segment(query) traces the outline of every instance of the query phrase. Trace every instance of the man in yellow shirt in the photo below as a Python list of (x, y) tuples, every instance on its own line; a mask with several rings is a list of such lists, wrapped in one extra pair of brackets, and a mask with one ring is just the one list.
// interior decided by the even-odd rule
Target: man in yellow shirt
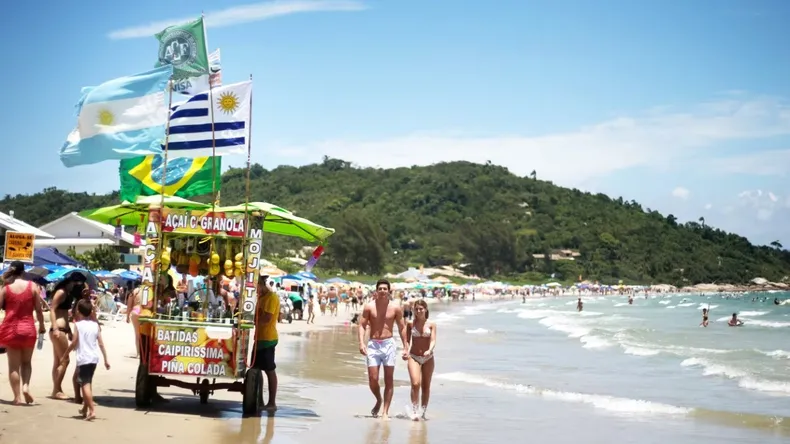
[(264, 408), (269, 411), (273, 411), (277, 409), (275, 400), (277, 391), (278, 381), (276, 373), (275, 350), (278, 340), (277, 323), (280, 310), (280, 302), (278, 297), (268, 284), (268, 276), (260, 276), (257, 285), (256, 326), (256, 349), (253, 363), (251, 367), (265, 372), (269, 389), (268, 401)]

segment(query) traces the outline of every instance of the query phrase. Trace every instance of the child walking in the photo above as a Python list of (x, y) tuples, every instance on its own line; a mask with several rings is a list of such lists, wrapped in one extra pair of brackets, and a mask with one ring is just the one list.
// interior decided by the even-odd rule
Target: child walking
[(87, 421), (95, 419), (95, 405), (92, 394), (92, 381), (99, 359), (99, 351), (101, 353), (106, 369), (110, 369), (98, 322), (90, 318), (94, 308), (89, 300), (80, 300), (77, 305), (78, 320), (75, 324), (74, 338), (64, 355), (64, 360), (68, 359), (69, 352), (76, 349), (76, 360), (78, 377), (77, 381), (81, 388), (83, 403), (80, 413)]

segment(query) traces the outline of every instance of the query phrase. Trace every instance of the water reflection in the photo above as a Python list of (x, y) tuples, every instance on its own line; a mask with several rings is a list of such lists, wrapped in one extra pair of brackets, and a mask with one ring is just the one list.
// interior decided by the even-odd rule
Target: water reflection
[(409, 432), (408, 441), (409, 444), (424, 444), (428, 443), (428, 438), (427, 423), (423, 421), (418, 422), (413, 422), (411, 428)]
[(288, 360), (281, 365), (290, 375), (301, 378), (339, 383), (361, 384), (367, 380), (362, 360), (357, 348), (356, 337), (357, 329), (352, 326), (338, 326), (328, 330), (307, 332), (298, 335), (305, 339), (292, 342), (288, 348)]
[(388, 444), (390, 439), (391, 429), (390, 422), (388, 421), (374, 420), (368, 430), (367, 434), (367, 438), (365, 442), (369, 444), (375, 443), (376, 444)]

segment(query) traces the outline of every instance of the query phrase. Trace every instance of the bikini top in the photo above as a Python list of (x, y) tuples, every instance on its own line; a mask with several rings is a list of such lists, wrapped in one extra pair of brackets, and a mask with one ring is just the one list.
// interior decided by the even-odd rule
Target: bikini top
[(412, 329), (411, 331), (412, 337), (430, 337), (431, 335), (431, 327), (427, 322), (424, 326), (424, 332), (422, 333), (419, 332), (413, 324)]

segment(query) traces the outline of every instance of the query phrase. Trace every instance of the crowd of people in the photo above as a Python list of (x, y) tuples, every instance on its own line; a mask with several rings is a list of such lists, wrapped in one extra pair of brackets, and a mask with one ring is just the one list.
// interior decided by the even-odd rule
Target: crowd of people
[[(92, 392), (93, 377), (98, 364), (102, 359), (106, 368), (110, 367), (86, 276), (80, 272), (71, 273), (55, 285), (49, 305), (42, 297), (40, 286), (24, 278), (24, 263), (14, 261), (5, 272), (0, 290), (0, 308), (6, 312), (0, 327), (0, 353), (7, 355), (9, 380), (15, 405), (35, 403), (30, 390), (33, 352), (47, 334), (52, 342), (53, 361), (51, 398), (58, 400), (71, 400), (82, 405), (81, 412), (85, 419), (92, 420), (96, 416)], [(337, 316), (339, 306), (344, 305), (351, 314), (361, 310), (357, 317), (360, 353), (365, 356), (370, 389), (377, 401), (370, 415), (387, 418), (394, 391), (394, 367), (399, 355), (406, 362), (411, 381), (412, 419), (424, 418), (430, 396), (430, 386), (435, 363), (433, 354), (436, 343), (436, 324), (429, 320), (429, 307), (425, 300), (402, 294), (395, 298), (389, 280), (380, 280), (373, 291), (367, 292), (362, 288), (349, 289), (332, 286), (315, 289), (308, 284), (296, 289), (306, 304), (307, 322), (314, 323), (317, 304), (320, 315)], [(267, 275), (258, 280), (255, 340), (250, 367), (262, 371), (266, 378), (268, 399), (263, 408), (270, 411), (276, 410), (277, 381), (275, 352), (279, 339), (277, 324), (283, 320), (281, 305), (294, 303), (285, 288), (271, 281)], [(147, 338), (139, 326), (140, 306), (139, 290), (133, 286), (111, 289), (117, 302), (125, 301), (127, 322), (134, 324), (138, 356), (144, 355)], [(72, 377), (73, 396), (67, 395), (63, 387), (73, 352), (77, 357)], [(180, 286), (175, 286), (169, 278), (158, 291), (177, 300)], [(383, 366), (384, 391), (382, 395), (378, 379)], [(398, 353), (394, 335), (397, 331), (403, 350)], [(49, 327), (45, 320), (46, 311), (49, 317)]]
[[(49, 310), (50, 324), (49, 335), (53, 345), (52, 398), (61, 400), (72, 399), (83, 406), (81, 412), (87, 421), (96, 417), (91, 388), (93, 375), (101, 354), (108, 369), (109, 366), (94, 308), (90, 298), (91, 294), (83, 274), (75, 271), (55, 286)], [(30, 382), (32, 374), (32, 356), (37, 344), (40, 349), (47, 331), (44, 313), (46, 303), (40, 293), (40, 286), (24, 278), (24, 263), (16, 261), (11, 264), (3, 275), (3, 285), (0, 289), (0, 306), (6, 313), (0, 328), (0, 350), (7, 355), (9, 380), (13, 396), (12, 405), (33, 404), (34, 399), (30, 391)], [(76, 352), (77, 360), (72, 380), (75, 395), (71, 399), (65, 394), (62, 386), (70, 361), (69, 355)]]

